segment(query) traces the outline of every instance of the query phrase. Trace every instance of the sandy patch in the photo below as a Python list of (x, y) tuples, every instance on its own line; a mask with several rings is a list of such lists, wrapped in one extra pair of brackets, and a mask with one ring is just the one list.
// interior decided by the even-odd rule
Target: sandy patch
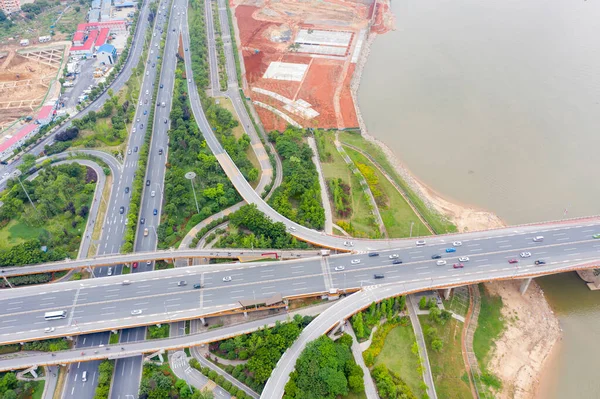
[(553, 347), (560, 337), (561, 333), (558, 320), (548, 304), (540, 287), (533, 280), (525, 295), (521, 295), (519, 289), (521, 280), (486, 283), (486, 287), (492, 295), (501, 295), (504, 304), (502, 314), (506, 321), (506, 329), (496, 344), (489, 367), (492, 372), (503, 380), (503, 389), (496, 397), (500, 399), (525, 399), (534, 398), (539, 385), (540, 376), (544, 363), (549, 356)]

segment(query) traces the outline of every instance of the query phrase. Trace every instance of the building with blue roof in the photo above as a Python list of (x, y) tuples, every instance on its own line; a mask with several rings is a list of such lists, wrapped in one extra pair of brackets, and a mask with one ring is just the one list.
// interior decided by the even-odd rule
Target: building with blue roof
[(98, 60), (102, 63), (106, 65), (111, 65), (115, 63), (117, 58), (117, 50), (113, 45), (109, 44), (103, 44), (97, 49), (96, 56)]

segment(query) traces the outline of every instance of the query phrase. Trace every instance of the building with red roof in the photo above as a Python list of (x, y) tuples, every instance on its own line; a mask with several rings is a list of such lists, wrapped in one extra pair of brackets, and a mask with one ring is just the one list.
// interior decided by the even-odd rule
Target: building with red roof
[(101, 28), (95, 42), (95, 47), (99, 47), (106, 43), (109, 33), (109, 28)]
[(85, 36), (86, 32), (82, 31), (78, 31), (74, 33), (73, 39), (73, 43), (75, 46), (79, 46), (83, 45), (85, 38)]
[(48, 123), (52, 120), (53, 115), (54, 107), (53, 105), (46, 105), (41, 108), (37, 115), (36, 119), (40, 125), (44, 125)]
[(39, 128), (39, 126), (35, 124), (31, 123), (24, 126), (19, 130), (12, 136), (7, 136), (6, 140), (0, 143), (0, 159), (3, 160), (7, 158), (13, 154), (14, 150), (23, 144), (31, 135), (35, 134)]
[(73, 46), (69, 49), (71, 54), (79, 55), (92, 56), (95, 50), (95, 42), (99, 32), (96, 30), (92, 30), (89, 34), (83, 45), (79, 46)]

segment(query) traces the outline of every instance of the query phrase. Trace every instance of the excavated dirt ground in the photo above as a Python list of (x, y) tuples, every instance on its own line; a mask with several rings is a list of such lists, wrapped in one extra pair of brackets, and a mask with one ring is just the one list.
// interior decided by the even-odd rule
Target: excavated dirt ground
[[(290, 0), (271, 1), (241, 0), (231, 0), (238, 29), (246, 75), (249, 88), (245, 94), (253, 99), (269, 105), (286, 114), (303, 126), (330, 128), (358, 126), (355, 110), (349, 87), (355, 64), (351, 64), (350, 60), (358, 31), (367, 27), (373, 7), (369, 1), (313, 0), (299, 2)], [(289, 47), (299, 29), (313, 29), (352, 32), (352, 40), (345, 57), (313, 57), (309, 54), (294, 53), (289, 51)], [(286, 62), (310, 65), (301, 82), (266, 79), (262, 77), (272, 61)], [(301, 99), (308, 102), (321, 115), (309, 120), (285, 111), (281, 102), (269, 96), (252, 91), (253, 86), (274, 92), (292, 100)], [(260, 119), (267, 129), (284, 130), (287, 122), (270, 111), (256, 106)], [(286, 42), (279, 42), (275, 39), (283, 32), (291, 32), (291, 39)], [(344, 69), (345, 63), (350, 64)], [(339, 90), (339, 96), (334, 95)]]

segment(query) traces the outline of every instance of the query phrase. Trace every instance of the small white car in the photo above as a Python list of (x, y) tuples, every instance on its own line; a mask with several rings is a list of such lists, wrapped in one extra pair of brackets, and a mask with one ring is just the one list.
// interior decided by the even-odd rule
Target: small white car
[(345, 241), (344, 244), (344, 246), (351, 247), (353, 247), (353, 242), (351, 241)]
[(155, 191), (151, 191), (151, 197), (155, 197)]
[(467, 262), (469, 261), (469, 257), (467, 256), (463, 256), (458, 258), (459, 262)]
[(424, 246), (426, 245), (426, 241), (424, 240), (419, 240), (417, 241), (416, 242), (416, 246)]
[(132, 133), (136, 133), (136, 129), (135, 127), (132, 129)]
[(48, 327), (44, 329), (45, 334), (46, 333), (50, 333), (55, 331), (55, 327)]
[(520, 257), (522, 258), (526, 258), (531, 257), (531, 253), (529, 252), (522, 252), (521, 254), (520, 252)]
[(439, 266), (447, 265), (445, 264), (448, 263), (444, 260), (439, 260), (435, 263)]
[(360, 263), (360, 259), (353, 259), (351, 262), (351, 264), (358, 264)]
[(462, 246), (462, 242), (460, 241), (454, 241), (453, 244), (454, 247), (457, 247)]
[(342, 271), (346, 268), (343, 266), (338, 266), (333, 270), (338, 271)]
[(289, 231), (296, 231), (296, 228), (292, 226), (290, 226), (288, 227)]
[(232, 277), (231, 276), (227, 276), (223, 278), (224, 283), (225, 282), (229, 282), (232, 281)]
[(133, 315), (138, 315), (142, 314), (142, 310), (140, 309), (135, 309), (137, 310), (132, 310), (131, 313)]
[(537, 236), (533, 238), (533, 242), (543, 242), (544, 237), (542, 236)]
[(389, 255), (389, 259), (396, 259), (400, 256), (397, 254), (391, 254), (393, 255)]

